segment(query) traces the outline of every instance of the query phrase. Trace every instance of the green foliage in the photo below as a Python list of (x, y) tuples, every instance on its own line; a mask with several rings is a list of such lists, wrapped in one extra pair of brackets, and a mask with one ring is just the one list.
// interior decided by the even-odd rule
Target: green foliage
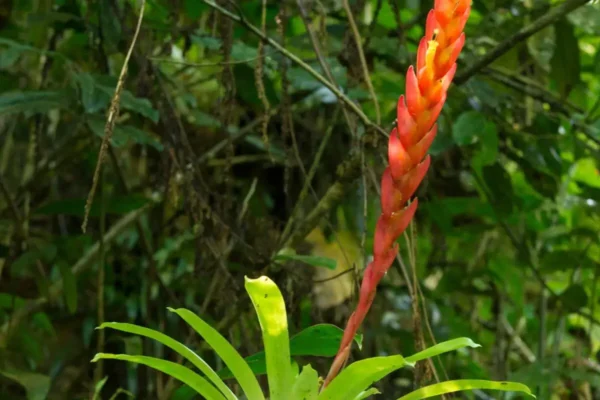
[[(287, 326), (287, 315), (282, 295), (276, 284), (266, 276), (255, 279), (246, 279), (245, 286), (254, 306), (261, 328), (265, 352), (270, 399), (305, 400), (330, 400), (363, 399), (379, 391), (369, 387), (394, 371), (434, 356), (466, 347), (480, 347), (470, 339), (462, 338), (444, 342), (405, 359), (401, 356), (376, 357), (354, 362), (346, 368), (325, 388), (319, 392), (320, 380), (317, 372), (309, 365), (303, 367), (302, 372), (294, 373), (290, 360), (290, 343)], [(235, 395), (228, 389), (214, 371), (198, 356), (187, 347), (159, 332), (129, 324), (117, 323), (105, 323), (99, 328), (111, 328), (152, 338), (176, 351), (206, 374), (212, 383), (185, 367), (171, 362), (150, 357), (98, 353), (93, 361), (104, 359), (115, 359), (143, 364), (163, 372), (182, 382), (209, 400), (236, 399)], [(264, 398), (248, 365), (225, 338), (189, 310), (173, 310), (205, 338), (209, 344), (228, 366), (248, 398), (257, 399)], [(422, 388), (401, 399), (424, 399), (435, 395), (470, 389), (484, 389), (530, 392), (526, 386), (510, 382), (495, 382), (479, 380), (460, 380), (447, 382)]]
[(336, 261), (332, 259), (324, 257), (314, 256), (299, 255), (295, 253), (295, 251), (288, 249), (284, 249), (276, 255), (274, 259), (276, 261), (298, 261), (310, 265), (318, 267), (323, 267), (332, 270), (336, 270)]
[[(325, 324), (318, 324), (307, 328), (290, 338), (290, 356), (308, 356), (333, 357), (337, 352), (343, 334), (343, 330), (333, 325)], [(245, 358), (246, 361), (255, 375), (267, 374), (265, 355), (266, 354), (262, 351)], [(226, 368), (217, 373), (224, 379), (228, 379), (234, 377), (229, 370)], [(362, 346), (362, 335), (356, 335), (355, 341), (359, 348)]]
[(425, 387), (417, 390), (409, 394), (398, 399), (399, 400), (417, 400), (424, 399), (440, 395), (452, 393), (460, 391), (480, 389), (507, 391), (517, 391), (525, 393), (532, 397), (536, 398), (525, 385), (511, 382), (495, 382), (476, 380), (457, 380), (451, 381), (443, 382)]
[[(262, 328), (242, 283), (245, 276), (270, 275), (279, 285), (287, 307), (287, 325), (294, 394), (319, 397), (315, 376), (324, 376), (340, 341), (343, 324), (355, 304), (357, 280), (372, 255), (374, 226), (381, 209), (378, 189), (389, 131), (396, 116), (396, 102), (405, 89), (405, 70), (416, 61), (416, 51), (432, 1), (349, 0), (381, 114), (379, 124), (342, 1), (306, 1), (306, 22), (295, 2), (267, 1), (265, 35), (283, 51), (265, 41), (265, 56), (258, 59), (263, 0), (218, 1), (234, 18), (241, 14), (245, 22), (232, 21), (203, 0), (147, 0), (140, 31), (127, 67), (116, 122), (103, 163), (86, 233), (80, 231), (86, 200), (92, 184), (109, 108), (136, 26), (141, 1), (12, 0), (0, 6), (0, 371), (0, 399), (25, 400), (34, 396), (50, 400), (121, 399), (193, 400), (199, 396), (188, 386), (149, 372), (147, 367), (110, 360), (89, 365), (95, 352), (124, 353), (173, 362), (180, 359), (225, 396), (267, 396), (267, 355), (261, 342)], [(434, 360), (435, 373), (454, 380), (495, 378), (525, 383), (542, 399), (599, 396), (600, 306), (600, 4), (575, 0), (502, 1), (474, 0), (456, 76), (439, 119), (430, 168), (416, 195), (420, 199), (414, 225), (400, 241), (400, 256), (382, 282), (352, 356), (353, 361), (396, 354), (433, 357), (439, 346), (463, 346)], [(411, 367), (403, 367), (351, 396), (356, 399), (399, 397), (434, 382), (419, 382)], [(271, 107), (265, 141), (263, 108), (255, 76), (261, 75)], [(326, 244), (302, 240), (313, 229), (323, 234)], [(469, 343), (462, 337), (470, 337), (483, 346), (474, 358)], [(150, 329), (155, 337), (116, 328)], [(492, 55), (492, 61), (473, 73), (467, 71)], [(540, 30), (545, 15), (563, 9)], [(100, 331), (93, 328), (108, 321), (122, 321)], [(166, 337), (188, 348), (169, 348)], [(281, 236), (287, 225), (293, 241)], [(345, 104), (330, 88), (348, 97)], [(171, 304), (178, 313), (162, 313)], [(307, 67), (324, 77), (319, 81)]]
[(0, 374), (7, 378), (19, 383), (26, 391), (27, 400), (45, 400), (49, 392), (51, 383), (50, 377), (39, 374), (16, 370), (0, 370)]

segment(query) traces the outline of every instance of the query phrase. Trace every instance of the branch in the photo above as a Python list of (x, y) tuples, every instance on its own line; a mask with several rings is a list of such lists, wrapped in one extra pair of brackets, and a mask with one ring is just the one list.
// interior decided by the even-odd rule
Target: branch
[(304, 238), (317, 224), (320, 219), (328, 213), (330, 209), (344, 197), (350, 182), (354, 181), (360, 175), (361, 171), (360, 155), (359, 151), (355, 151), (350, 154), (348, 159), (339, 166), (337, 172), (338, 178), (335, 183), (331, 185), (325, 194), (318, 203), (308, 215), (301, 223), (286, 242), (284, 247), (294, 247), (300, 243)]
[(256, 36), (267, 43), (280, 52), (286, 57), (308, 72), (311, 75), (336, 95), (336, 97), (352, 110), (361, 120), (366, 126), (376, 130), (386, 136), (388, 136), (387, 132), (367, 117), (355, 102), (350, 99), (324, 77), (297, 56), (282, 46), (274, 40), (263, 34), (261, 30), (253, 25), (240, 15), (234, 14), (210, 0), (201, 0), (206, 4), (213, 8), (232, 20), (242, 25)]
[[(11, 316), (8, 322), (3, 325), (0, 329), (0, 348), (5, 346), (8, 335), (10, 326), (17, 326), (31, 314), (37, 311), (51, 301), (57, 298), (62, 294), (63, 288), (63, 280), (62, 278), (49, 287), (47, 296), (42, 296), (33, 300), (29, 300)], [(151, 207), (147, 205), (137, 210), (133, 211), (126, 215), (114, 224), (108, 232), (104, 235), (103, 240), (106, 245), (111, 242), (118, 236), (132, 223)], [(100, 242), (96, 242), (77, 262), (71, 269), (72, 275), (78, 275), (87, 269), (96, 259), (100, 249)]]
[[(326, 76), (330, 83), (334, 85), (336, 84), (335, 80), (319, 46), (319, 42), (311, 26), (311, 22), (302, 0), (297, 0), (297, 5), (310, 41), (318, 61)], [(348, 127), (353, 136), (355, 133), (355, 127), (345, 107), (341, 108)]]
[(465, 69), (454, 78), (454, 82), (459, 85), (464, 83), (487, 66), (513, 48), (518, 43), (525, 40), (534, 34), (557, 21), (564, 16), (589, 2), (589, 0), (568, 0), (562, 4), (553, 8), (545, 14), (512, 36), (506, 39), (476, 62)]
[(85, 206), (84, 219), (81, 227), (84, 234), (86, 231), (89, 214), (97, 187), (100, 175), (101, 168), (107, 152), (119, 112), (120, 98), (128, 68), (128, 64), (138, 37), (143, 18), (146, 0), (142, 0), (139, 16), (135, 32), (131, 43), (123, 63), (115, 91), (110, 105), (107, 119), (104, 130), (104, 134), (101, 145), (91, 187)]
[(381, 124), (381, 116), (379, 104), (370, 78), (368, 68), (364, 54), (361, 37), (350, 7), (348, 0), (343, 0), (343, 5), (345, 9), (350, 27), (353, 34), (363, 73), (365, 82), (372, 100), (374, 104), (377, 124)]

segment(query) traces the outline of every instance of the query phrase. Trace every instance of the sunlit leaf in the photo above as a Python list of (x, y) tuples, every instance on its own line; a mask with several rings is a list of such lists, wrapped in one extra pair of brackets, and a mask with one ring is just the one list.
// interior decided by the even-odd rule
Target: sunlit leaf
[(207, 343), (218, 355), (232, 372), (248, 399), (264, 400), (264, 396), (256, 378), (248, 365), (234, 347), (217, 331), (192, 312), (183, 308), (175, 309), (168, 309), (177, 314), (189, 324)]
[(405, 359), (408, 362), (414, 363), (422, 360), (437, 356), (441, 354), (456, 350), (462, 348), (466, 347), (477, 348), (482, 346), (474, 342), (469, 338), (458, 338), (456, 339), (449, 340), (430, 347)]
[(512, 391), (524, 393), (532, 397), (535, 397), (528, 387), (519, 383), (509, 382), (497, 382), (482, 380), (455, 380), (440, 383), (424, 387), (398, 399), (399, 400), (418, 400), (455, 392), (478, 389), (480, 390), (485, 389), (489, 390)]
[(131, 324), (125, 323), (108, 322), (102, 324), (98, 329), (108, 328), (135, 334), (153, 339), (175, 351), (190, 362), (206, 375), (206, 376), (223, 394), (228, 400), (236, 400), (235, 396), (211, 367), (198, 355), (183, 344), (160, 332), (147, 328)]
[(343, 400), (352, 399), (358, 396), (372, 385), (380, 380), (392, 372), (406, 366), (412, 366), (413, 363), (408, 362), (401, 355), (369, 358), (364, 360), (356, 361), (342, 371), (320, 394), (318, 400)]
[[(331, 357), (335, 356), (338, 350), (343, 334), (343, 330), (336, 326), (327, 324), (318, 324), (310, 327), (293, 336), (290, 340), (290, 352), (291, 356), (308, 356)], [(267, 374), (266, 366), (265, 353), (261, 351), (251, 356), (244, 358), (252, 370), (256, 375)], [(228, 379), (234, 377), (229, 370), (226, 368), (217, 373), (224, 379)], [(362, 334), (357, 334), (354, 339), (360, 349), (362, 347)]]
[(316, 400), (317, 398), (319, 387), (319, 377), (317, 371), (313, 369), (310, 365), (303, 366), (302, 372), (298, 376), (295, 381), (291, 391), (290, 399)]
[(208, 400), (225, 400), (224, 396), (208, 381), (188, 368), (173, 362), (151, 357), (143, 356), (116, 354), (98, 353), (91, 362), (96, 362), (102, 359), (110, 359), (121, 360), (148, 366), (164, 373), (184, 383), (192, 388), (199, 394), (203, 396)]
[(254, 306), (261, 328), (265, 353), (270, 396), (270, 400), (284, 400), (288, 399), (290, 389), (293, 381), (293, 377), (290, 360), (290, 354), (289, 337), (287, 323), (287, 315), (282, 295), (276, 284), (266, 276), (255, 279), (245, 278), (245, 286)]
[(96, 383), (94, 387), (94, 391), (93, 395), (92, 400), (98, 400), (101, 392), (109, 377), (107, 376), (101, 380)]
[(353, 399), (356, 400), (361, 400), (369, 398), (369, 397), (377, 394), (381, 394), (381, 393), (378, 389), (374, 388), (371, 388), (367, 390), (362, 392)]

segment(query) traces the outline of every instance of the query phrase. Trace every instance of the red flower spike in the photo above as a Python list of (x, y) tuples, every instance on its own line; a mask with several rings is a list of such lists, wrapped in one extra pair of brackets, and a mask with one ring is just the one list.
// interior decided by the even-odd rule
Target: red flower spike
[(454, 66), (457, 59), (461, 51), (465, 41), (465, 37), (462, 33), (449, 47), (445, 49), (443, 53), (438, 53), (436, 58), (436, 62), (438, 66), (438, 70), (436, 72), (438, 76), (443, 76)]
[(388, 156), (389, 166), (383, 173), (381, 184), (381, 202), (382, 212), (376, 224), (374, 236), (373, 259), (366, 268), (361, 285), (358, 302), (355, 312), (351, 315), (346, 326), (340, 347), (324, 383), (326, 387), (340, 370), (349, 356), (353, 339), (369, 310), (373, 301), (378, 284), (390, 267), (399, 250), (396, 241), (412, 220), (418, 205), (417, 199), (406, 205), (423, 179), (431, 163), (430, 157), (426, 155), (437, 133), (436, 121), (445, 102), (448, 89), (456, 71), (456, 62), (465, 40), (463, 30), (470, 13), (471, 0), (435, 0), (434, 9), (427, 14), (425, 33), (418, 46), (416, 70), (411, 66), (407, 72), (406, 83), (406, 95), (399, 98), (397, 108), (397, 125), (391, 132), (388, 144)]
[(415, 198), (406, 208), (400, 211), (393, 214), (389, 221), (390, 225), (390, 233), (393, 238), (392, 242), (395, 242), (408, 226), (412, 219), (416, 211), (418, 203), (418, 199)]
[(436, 14), (435, 10), (430, 10), (427, 16), (426, 23), (426, 30), (424, 38), (428, 41), (432, 39), (436, 29), (438, 28), (438, 21), (442, 21), (443, 22)]
[(412, 161), (409, 155), (406, 151), (398, 135), (398, 131), (395, 127), (390, 134), (388, 145), (388, 152), (389, 166), (391, 174), (397, 179), (409, 170), (410, 166), (412, 165)]
[(445, 102), (446, 94), (444, 93), (438, 103), (431, 106), (427, 113), (423, 113), (421, 118), (418, 121), (417, 127), (420, 132), (426, 132), (431, 129), (432, 126), (437, 119)]
[(382, 177), (381, 186), (381, 206), (383, 215), (389, 216), (397, 209), (402, 206), (403, 196), (403, 192), (396, 189), (396, 184), (392, 175), (390, 167), (388, 167), (384, 172)]
[(413, 117), (409, 112), (403, 94), (399, 99), (397, 106), (397, 132), (403, 147), (408, 148), (414, 143), (418, 141), (417, 138), (415, 138), (417, 126)]
[(390, 226), (390, 221), (391, 215), (389, 216), (381, 215), (376, 225), (374, 237), (374, 247), (373, 251), (374, 255), (374, 259), (382, 258), (386, 254), (387, 250), (391, 247), (395, 240), (391, 235)]
[(417, 77), (412, 66), (410, 66), (407, 72), (406, 79), (406, 102), (409, 113), (413, 116), (418, 115), (422, 108), (422, 99), (417, 78)]
[(430, 165), (430, 156), (427, 156), (424, 161), (404, 176), (400, 185), (400, 190), (401, 194), (400, 198), (404, 199), (408, 199), (413, 196), (414, 193), (423, 179)]
[(426, 154), (434, 139), (437, 133), (437, 125), (434, 125), (430, 131), (424, 136), (422, 140), (410, 149), (410, 155), (411, 159), (415, 160), (422, 160)]
[(418, 73), (421, 73), (425, 66), (426, 55), (427, 47), (427, 43), (428, 41), (424, 36), (420, 41), (417, 52), (417, 57), (416, 68)]
[(442, 79), (442, 86), (445, 93), (448, 89), (455, 74), (457, 66), (454, 64)]

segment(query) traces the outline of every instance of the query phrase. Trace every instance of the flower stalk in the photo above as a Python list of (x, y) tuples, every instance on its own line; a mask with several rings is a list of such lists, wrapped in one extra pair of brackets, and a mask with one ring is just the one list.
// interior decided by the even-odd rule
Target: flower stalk
[(464, 27), (469, 16), (471, 7), (471, 0), (435, 0), (434, 8), (427, 15), (425, 36), (421, 40), (418, 47), (416, 69), (410, 66), (406, 78), (406, 94), (400, 96), (397, 106), (397, 122), (389, 137), (388, 148), (388, 158), (389, 166), (384, 171), (381, 182), (381, 207), (382, 211), (375, 228), (373, 259), (365, 270), (360, 289), (357, 307), (348, 320), (339, 349), (324, 383), (324, 388), (336, 376), (348, 359), (353, 339), (370, 308), (376, 293), (377, 286), (390, 267), (398, 252), (397, 240), (411, 222), (418, 204), (418, 200), (409, 201), (421, 182), (430, 165), (430, 157), (427, 152), (437, 133), (436, 121), (445, 102), (448, 88), (456, 71), (456, 61), (465, 41)]

